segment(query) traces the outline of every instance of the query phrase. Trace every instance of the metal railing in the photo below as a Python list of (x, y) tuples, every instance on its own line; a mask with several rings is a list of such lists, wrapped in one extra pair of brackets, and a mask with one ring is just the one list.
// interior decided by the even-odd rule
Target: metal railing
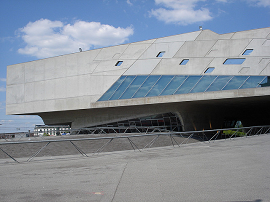
[[(6, 151), (1, 148), (1, 146), (6, 145), (23, 144), (36, 143), (34, 144), (43, 143), (47, 143), (43, 146), (26, 160), (26, 162), (30, 162), (34, 158), (51, 143), (60, 142), (70, 142), (74, 147), (82, 156), (87, 157), (89, 156), (73, 142), (85, 141), (109, 140), (99, 148), (93, 152), (93, 155), (102, 152), (107, 145), (111, 144), (114, 140), (123, 138), (128, 140), (133, 150), (135, 151), (137, 150), (141, 152), (143, 149), (150, 148), (157, 140), (161, 136), (167, 136), (170, 138), (171, 144), (173, 147), (177, 145), (179, 147), (184, 144), (188, 144), (189, 140), (192, 138), (200, 141), (213, 142), (218, 139), (230, 139), (238, 137), (246, 137), (250, 136), (270, 133), (270, 125), (265, 126), (258, 126), (235, 128), (231, 128), (210, 130), (196, 131), (177, 132), (171, 131), (172, 132), (143, 133), (145, 134), (139, 133), (135, 134), (131, 132), (129, 136), (125, 133), (110, 137), (106, 136), (100, 137), (78, 138), (69, 138), (73, 136), (72, 135), (65, 139), (45, 139), (39, 140), (17, 141), (12, 141), (0, 142), (0, 146), (0, 150), (16, 162), (19, 163), (19, 161), (17, 160)], [(131, 139), (137, 137), (135, 138), (144, 137), (155, 137), (140, 149)], [(183, 138), (180, 144), (176, 139), (177, 136)]]

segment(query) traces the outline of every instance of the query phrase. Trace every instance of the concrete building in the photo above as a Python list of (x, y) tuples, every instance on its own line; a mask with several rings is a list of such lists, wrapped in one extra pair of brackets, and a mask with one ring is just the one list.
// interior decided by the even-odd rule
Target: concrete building
[(117, 123), (121, 125), (129, 120), (138, 121), (142, 124), (154, 120), (161, 122), (172, 115), (177, 117), (176, 122), (180, 122), (183, 130), (199, 130), (232, 126), (235, 121), (241, 121), (244, 126), (270, 124), (269, 112), (270, 92), (270, 28), (252, 30), (225, 34), (218, 34), (209, 30), (203, 30), (161, 38), (76, 53), (13, 65), (7, 66), (7, 91), (6, 110), (7, 114), (18, 114), (39, 115), (46, 125), (70, 125), (73, 129), (78, 128), (113, 124)]

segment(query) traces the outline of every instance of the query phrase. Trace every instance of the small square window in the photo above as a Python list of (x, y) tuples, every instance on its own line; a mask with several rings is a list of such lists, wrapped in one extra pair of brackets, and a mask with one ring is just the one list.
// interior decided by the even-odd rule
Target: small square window
[(186, 65), (188, 63), (189, 59), (183, 59), (180, 64), (181, 65)]
[(242, 55), (250, 55), (253, 50), (254, 49), (246, 49)]
[(117, 66), (121, 66), (121, 65), (123, 62), (124, 61), (119, 61), (114, 65)]
[(207, 68), (207, 70), (203, 73), (209, 73), (214, 72), (212, 71), (216, 68), (212, 67), (211, 67)]
[(245, 60), (245, 58), (232, 58), (230, 59), (226, 59), (224, 63), (222, 64), (227, 65), (235, 65), (233, 64), (237, 65), (242, 64)]
[(160, 51), (156, 57), (163, 57), (163, 56), (165, 53), (165, 51), (161, 51), (161, 53)]

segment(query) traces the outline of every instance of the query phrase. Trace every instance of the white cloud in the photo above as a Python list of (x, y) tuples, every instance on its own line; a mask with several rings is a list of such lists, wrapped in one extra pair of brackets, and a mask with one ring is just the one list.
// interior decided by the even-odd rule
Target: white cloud
[(6, 90), (6, 88), (2, 86), (0, 86), (0, 92), (5, 92)]
[(128, 0), (126, 1), (128, 5), (132, 6), (133, 5), (130, 0)]
[(254, 4), (258, 6), (268, 7), (269, 6), (270, 8), (270, 0), (245, 0), (248, 2), (252, 5), (254, 5)]
[(164, 7), (166, 8), (161, 8), (153, 10), (151, 10), (150, 15), (156, 17), (158, 20), (163, 21), (167, 23), (174, 23), (184, 25), (192, 24), (193, 23), (211, 20), (212, 18), (210, 14), (210, 11), (206, 8), (195, 9), (198, 3), (206, 0), (155, 0), (156, 4)]
[(0, 78), (1, 83), (2, 82), (6, 82), (6, 78)]
[(110, 25), (102, 24), (98, 22), (94, 22), (78, 21), (73, 24), (65, 24), (60, 21), (51, 21), (47, 19), (41, 19), (34, 22), (30, 22), (24, 27), (20, 29), (21, 36), (25, 43), (27, 43), (25, 47), (18, 50), (19, 53), (34, 56), (41, 58), (76, 52), (81, 48), (84, 50), (88, 50), (91, 48), (95, 48), (113, 45), (117, 45), (123, 43), (129, 39), (127, 38), (133, 34), (133, 28), (131, 27), (123, 28), (119, 27), (117, 28)]

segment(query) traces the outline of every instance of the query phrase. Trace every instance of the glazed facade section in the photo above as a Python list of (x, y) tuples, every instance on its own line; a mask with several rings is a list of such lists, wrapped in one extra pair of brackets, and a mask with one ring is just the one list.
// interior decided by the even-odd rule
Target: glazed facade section
[(196, 93), (212, 91), (231, 90), (251, 88), (256, 88), (265, 86), (270, 85), (269, 81), (269, 77), (265, 76), (202, 76), (174, 75), (152, 75), (148, 76), (123, 76), (118, 79), (112, 86), (98, 101), (114, 100), (123, 99), (129, 99), (145, 97), (172, 95), (179, 94)]

